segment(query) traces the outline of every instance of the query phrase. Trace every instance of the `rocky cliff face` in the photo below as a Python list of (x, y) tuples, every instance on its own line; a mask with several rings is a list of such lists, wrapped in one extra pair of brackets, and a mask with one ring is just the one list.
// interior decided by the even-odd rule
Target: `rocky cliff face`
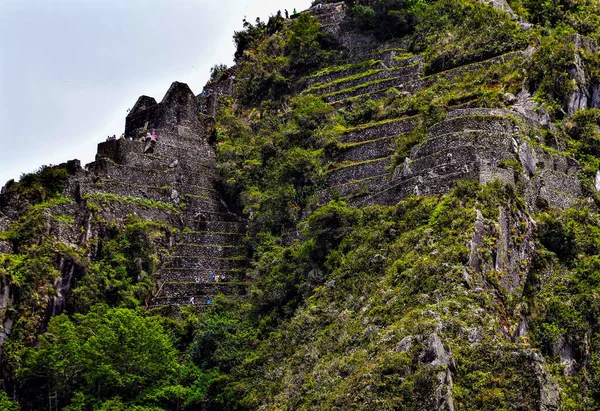
[[(40, 186), (9, 182), (0, 194), (0, 251), (2, 258), (0, 289), (0, 346), (13, 340), (32, 345), (56, 314), (86, 312), (95, 289), (114, 304), (132, 304), (125, 293), (150, 312), (189, 320), (194, 310), (195, 332), (181, 331), (182, 349), (202, 371), (219, 369), (209, 391), (188, 404), (206, 409), (581, 409), (594, 407), (596, 370), (597, 342), (593, 313), (581, 308), (581, 302), (597, 300), (593, 281), (597, 212), (597, 163), (579, 154), (569, 128), (557, 122), (556, 113), (574, 117), (600, 105), (595, 67), (588, 57), (598, 52), (594, 41), (578, 35), (565, 39), (570, 87), (552, 114), (538, 96), (545, 83), (527, 77), (541, 48), (514, 41), (515, 46), (492, 55), (475, 53), (449, 69), (436, 71), (431, 49), (419, 52), (407, 37), (386, 42), (356, 24), (357, 15), (340, 2), (308, 10), (294, 21), (276, 21), (262, 28), (251, 50), (244, 50), (236, 66), (196, 97), (186, 84), (174, 82), (161, 102), (142, 95), (126, 118), (125, 139), (100, 143), (95, 161), (82, 168), (76, 161), (58, 167), (63, 184), (50, 195), (44, 179)], [(294, 59), (274, 76), (264, 60), (287, 57), (296, 43), (287, 40), (301, 24), (305, 37), (309, 27), (318, 27), (314, 40), (328, 64), (298, 72)], [(493, 2), (493, 7), (474, 5), (499, 19), (519, 36), (535, 27), (517, 16), (506, 2)], [(89, 278), (122, 267), (128, 274), (102, 289)], [(2, 371), (12, 387), (18, 387), (8, 359)], [(148, 129), (157, 133), (157, 143), (139, 139)], [(293, 84), (280, 85), (282, 74), (295, 76)], [(574, 394), (579, 383), (592, 394)], [(34, 266), (25, 264), (29, 255), (39, 257)], [(570, 407), (579, 398), (583, 408)]]

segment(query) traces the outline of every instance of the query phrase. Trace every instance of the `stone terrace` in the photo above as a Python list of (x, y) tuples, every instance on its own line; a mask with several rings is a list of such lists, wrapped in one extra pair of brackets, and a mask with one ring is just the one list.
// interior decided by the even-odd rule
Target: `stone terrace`
[[(542, 126), (533, 119), (508, 110), (466, 109), (456, 105), (446, 120), (432, 127), (425, 142), (415, 148), (402, 167), (398, 167), (392, 176), (391, 167), (397, 141), (406, 137), (419, 123), (418, 117), (405, 117), (363, 124), (348, 130), (341, 137), (337, 148), (328, 154), (328, 188), (319, 192), (319, 203), (324, 203), (337, 196), (356, 205), (393, 204), (411, 194), (442, 194), (448, 192), (457, 181), (474, 179), (486, 183), (497, 179), (513, 185), (517, 184), (516, 177), (521, 173), (526, 182), (525, 197), (530, 204), (546, 204), (561, 208), (571, 205), (582, 194), (576, 171), (578, 166), (570, 159), (545, 151), (524, 136), (538, 133)], [(338, 3), (320, 11), (309, 9), (321, 22), (323, 28), (347, 46), (354, 57), (309, 76), (300, 85), (300, 93), (319, 96), (336, 108), (348, 110), (363, 102), (383, 99), (392, 89), (407, 95), (426, 89), (441, 81), (451, 81), (468, 73), (523, 57), (525, 52), (513, 52), (427, 76), (423, 74), (423, 57), (409, 53), (401, 41), (373, 47), (371, 40), (356, 33), (349, 37), (349, 20), (344, 8)], [(514, 164), (522, 164), (517, 171)]]
[[(200, 307), (219, 294), (243, 294), (245, 290), (244, 273), (246, 251), (242, 241), (245, 225), (241, 219), (230, 211), (216, 188), (217, 178), (214, 171), (215, 153), (205, 138), (212, 129), (214, 120), (207, 116), (198, 116), (196, 98), (187, 85), (174, 82), (160, 104), (153, 99), (142, 95), (126, 119), (126, 137), (137, 137), (144, 128), (157, 131), (158, 140), (155, 146), (138, 140), (125, 139), (100, 143), (95, 161), (87, 166), (93, 177), (80, 185), (81, 197), (101, 200), (110, 207), (123, 208), (125, 213), (146, 215), (148, 207), (161, 210), (156, 219), (174, 220), (180, 229), (179, 242), (172, 248), (170, 260), (164, 263), (158, 274), (158, 289), (154, 304), (189, 304), (192, 296)], [(211, 273), (227, 280), (219, 282), (209, 281)], [(206, 281), (197, 284), (199, 277)]]
[(543, 204), (551, 207), (562, 208), (572, 206), (583, 193), (577, 176), (578, 166), (574, 160), (543, 148), (529, 137), (536, 134), (537, 129), (530, 126), (531, 119), (520, 118), (518, 114), (507, 110), (491, 109), (463, 109), (450, 112), (446, 120), (432, 127), (425, 141), (413, 149), (410, 157), (396, 171), (391, 182), (379, 192), (362, 201), (359, 205), (394, 204), (411, 194), (420, 195), (445, 194), (460, 180), (477, 180), (485, 184), (497, 179), (516, 187), (518, 178), (525, 182), (524, 197), (533, 209)]

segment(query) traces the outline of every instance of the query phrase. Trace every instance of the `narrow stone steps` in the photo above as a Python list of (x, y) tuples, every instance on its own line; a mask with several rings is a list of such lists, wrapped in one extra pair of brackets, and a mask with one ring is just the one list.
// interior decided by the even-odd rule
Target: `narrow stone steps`
[(233, 268), (216, 270), (212, 269), (194, 268), (173, 268), (165, 267), (160, 270), (160, 275), (163, 280), (169, 282), (194, 282), (196, 278), (204, 277), (207, 280), (211, 275), (211, 271), (220, 276), (225, 275), (228, 280), (233, 281), (242, 281), (245, 274), (245, 270), (240, 268)]
[(169, 316), (173, 316), (172, 308), (175, 307), (189, 306), (193, 308), (198, 311), (203, 312), (209, 309), (212, 305), (207, 304), (207, 300), (202, 300), (195, 301), (193, 307), (190, 303), (190, 297), (175, 297), (171, 298), (165, 297), (158, 297), (154, 300), (153, 304), (148, 306), (148, 310), (150, 310), (166, 317)]
[(361, 180), (369, 177), (386, 173), (388, 167), (391, 163), (392, 156), (379, 159), (346, 165), (345, 165), (329, 172), (328, 179), (328, 185), (333, 186), (340, 185), (355, 180)]
[(187, 225), (195, 231), (206, 231), (219, 232), (240, 233), (244, 233), (246, 229), (246, 223), (244, 222), (217, 221), (202, 220), (194, 220)]
[(190, 298), (194, 296), (194, 305), (206, 304), (209, 299), (212, 301), (218, 294), (231, 295), (238, 295), (242, 296), (246, 294), (247, 284), (243, 282), (234, 282), (204, 283), (198, 284), (194, 282), (166, 282), (163, 287), (160, 296), (156, 299), (156, 303), (162, 305), (168, 302), (183, 305), (190, 304)]
[(187, 231), (183, 233), (183, 240), (182, 242), (190, 244), (196, 244), (201, 245), (210, 244), (233, 245), (238, 245), (242, 238), (242, 234), (238, 233), (214, 232), (207, 231), (203, 232)]
[(338, 153), (333, 157), (336, 162), (348, 161), (355, 162), (360, 162), (377, 159), (390, 156), (394, 153), (393, 141), (395, 136), (390, 136), (388, 137), (383, 137), (375, 140), (367, 141), (340, 148)]
[[(189, 221), (196, 221), (219, 222), (232, 222), (239, 223), (243, 222), (240, 216), (234, 213), (230, 212), (213, 212), (205, 210), (204, 211), (196, 210), (186, 210), (186, 219)], [(197, 230), (200, 231), (205, 231), (203, 230)]]
[(385, 137), (389, 137), (394, 136), (411, 131), (419, 124), (420, 118), (419, 116), (414, 116), (396, 119), (380, 121), (380, 122), (362, 125), (349, 130), (340, 136), (340, 142), (345, 144), (352, 143), (356, 143), (370, 141)]
[(226, 258), (245, 257), (246, 253), (245, 247), (236, 245), (207, 244), (201, 245), (184, 243), (180, 243), (176, 245), (174, 252), (179, 255), (202, 256), (209, 256), (217, 258)]
[(214, 271), (236, 269), (245, 266), (247, 260), (240, 258), (232, 257), (228, 258), (224, 258), (205, 255), (206, 256), (182, 255), (173, 255), (170, 262), (163, 268), (178, 268), (187, 269), (210, 270), (216, 270)]

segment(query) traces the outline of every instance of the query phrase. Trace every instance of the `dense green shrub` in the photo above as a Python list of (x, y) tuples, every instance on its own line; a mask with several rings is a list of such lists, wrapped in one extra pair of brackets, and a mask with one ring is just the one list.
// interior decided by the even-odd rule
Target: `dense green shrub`
[(574, 141), (576, 150), (581, 153), (588, 154), (598, 157), (600, 156), (600, 109), (590, 109), (588, 110), (579, 110), (571, 117), (566, 124), (566, 130), (569, 135)]
[(536, 91), (538, 98), (543, 101), (547, 102), (551, 111), (560, 116), (564, 115), (572, 93), (575, 89), (575, 85), (569, 75), (569, 69), (574, 65), (576, 51), (572, 39), (569, 34), (564, 33), (559, 33), (554, 36), (545, 36), (540, 39), (540, 43), (536, 50), (533, 54), (528, 67), (527, 80), (529, 86), (531, 90)]
[(571, 28), (576, 32), (583, 35), (594, 37), (598, 39), (598, 29), (600, 21), (600, 4), (594, 0), (582, 0), (578, 1), (560, 0), (549, 1), (541, 0), (511, 0), (509, 3), (515, 12), (528, 21), (548, 28), (552, 28), (562, 26)]
[(53, 318), (50, 322), (47, 333), (42, 336), (39, 347), (27, 349), (23, 354), (23, 367), (20, 374), (24, 389), (30, 396), (25, 400), (30, 404), (46, 404), (49, 392), (57, 396), (56, 401), (64, 407), (76, 392), (84, 393), (88, 404), (118, 396), (132, 400), (144, 393), (149, 388), (163, 384), (176, 374), (178, 369), (177, 356), (169, 337), (164, 331), (156, 318), (146, 318), (136, 311), (127, 309), (110, 309), (104, 305), (95, 306), (87, 315), (76, 315), (72, 318), (62, 315)]
[(349, 7), (356, 24), (360, 29), (372, 31), (379, 39), (389, 39), (403, 36), (412, 32), (418, 20), (418, 16), (421, 11), (427, 7), (428, 3), (432, 3), (434, 1), (420, 0), (347, 0), (346, 3)]
[(464, 0), (439, 0), (422, 11), (413, 36), (413, 49), (419, 51), (423, 51), (427, 60), (426, 73), (435, 73), (470, 63), (480, 61), (512, 51), (522, 49), (527, 45), (525, 32), (503, 11), (495, 9), (491, 5), (476, 1)]

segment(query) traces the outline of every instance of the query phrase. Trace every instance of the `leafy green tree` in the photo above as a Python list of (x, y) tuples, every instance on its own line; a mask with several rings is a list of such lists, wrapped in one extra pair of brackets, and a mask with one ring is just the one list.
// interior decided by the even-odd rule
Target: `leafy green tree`
[(59, 403), (66, 405), (77, 391), (81, 393), (91, 400), (105, 400), (118, 396), (129, 400), (134, 399), (151, 387), (165, 383), (178, 372), (177, 354), (168, 335), (164, 331), (158, 319), (144, 316), (134, 310), (121, 308), (111, 309), (104, 305), (97, 305), (86, 315), (76, 314), (72, 319), (64, 315), (54, 317), (50, 322), (47, 333), (41, 336), (39, 347), (26, 349), (23, 353), (23, 367), (20, 377), (23, 383), (23, 392), (36, 393), (28, 400), (35, 404), (44, 404), (46, 392), (57, 396)]
[(323, 57), (323, 51), (319, 42), (320, 34), (320, 24), (318, 20), (307, 13), (303, 13), (296, 19), (292, 25), (290, 35), (287, 44), (289, 52), (291, 70), (298, 71), (304, 71), (310, 68), (316, 67), (320, 64)]
[(20, 407), (16, 403), (12, 401), (4, 391), (0, 391), (0, 410), (7, 411), (19, 411)]

